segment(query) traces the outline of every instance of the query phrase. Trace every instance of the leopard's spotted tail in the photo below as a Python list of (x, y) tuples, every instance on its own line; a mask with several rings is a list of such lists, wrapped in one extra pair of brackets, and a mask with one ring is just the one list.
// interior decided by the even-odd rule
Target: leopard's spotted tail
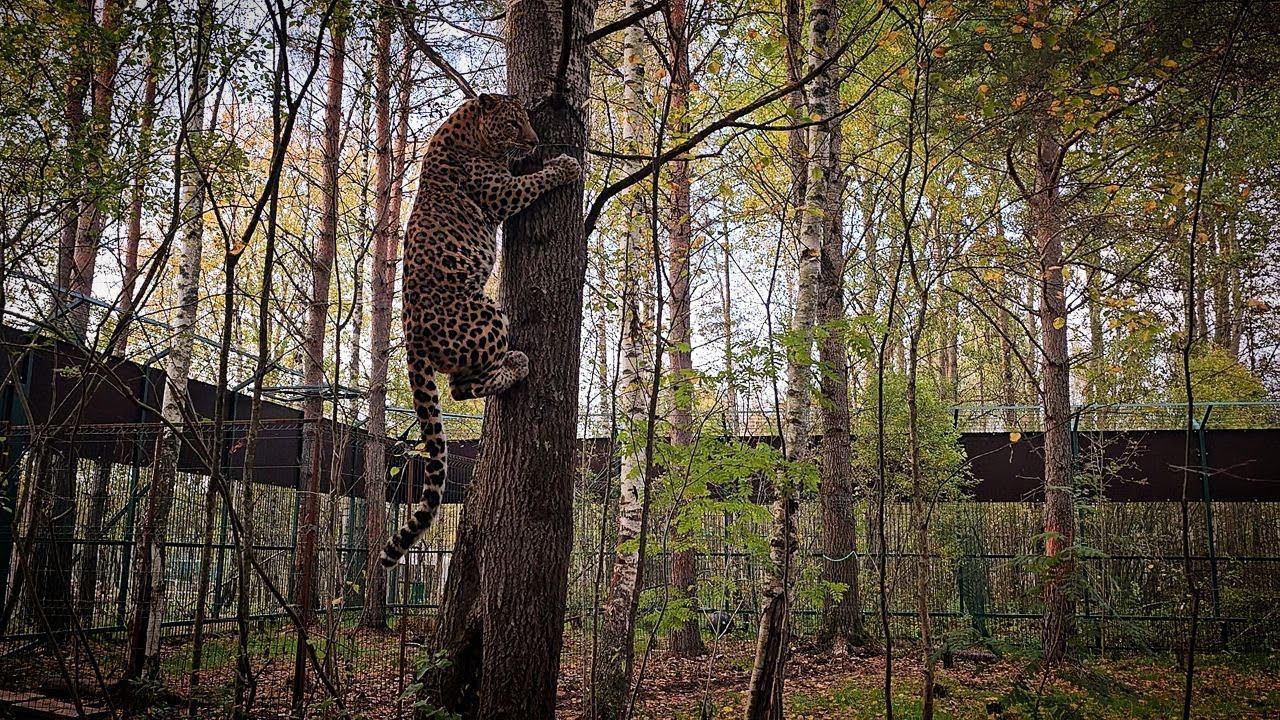
[(446, 478), (447, 456), (446, 440), (443, 429), (440, 400), (433, 368), (411, 368), (409, 373), (413, 394), (415, 411), (420, 425), (422, 437), (421, 451), (425, 456), (425, 483), (421, 498), (408, 521), (390, 540), (382, 550), (380, 561), (383, 566), (389, 568), (395, 565), (408, 550), (431, 526), (442, 500)]

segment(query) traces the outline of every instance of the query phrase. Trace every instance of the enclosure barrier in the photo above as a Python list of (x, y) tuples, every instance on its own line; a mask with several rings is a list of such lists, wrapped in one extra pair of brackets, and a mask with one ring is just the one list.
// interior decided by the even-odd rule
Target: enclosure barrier
[[(79, 426), (74, 442), (72, 515), (61, 534), (32, 534), (32, 511), (9, 516), (0, 534), (5, 583), (0, 587), (0, 690), (15, 692), (54, 687), (91, 699), (120, 677), (139, 509), (152, 473), (145, 448), (154, 446), (159, 426)], [(254, 471), (253, 549), (273, 583), (296, 605), (304, 570), (316, 578), (312, 637), (329, 672), (352, 704), (395, 695), (408, 681), (444, 589), (461, 496), (452, 492), (437, 525), (390, 575), (387, 593), (391, 632), (358, 628), (364, 588), (366, 503), (357, 467), (370, 439), (329, 424), (319, 430), (326, 456), (315, 517), (319, 552), (312, 564), (297, 555), (308, 490), (300, 485), (298, 457), (290, 463), (278, 447)], [(873, 617), (877, 563), (887, 563), (892, 633), (909, 641), (916, 632), (912, 577), (925, 572), (932, 580), (930, 610), (944, 643), (1002, 648), (1034, 646), (1039, 621), (1039, 576), (1033, 568), (1041, 512), (1036, 497), (981, 501), (983, 477), (965, 495), (936, 505), (928, 557), (916, 551), (905, 504), (890, 505), (884, 553), (867, 542), (869, 504), (864, 497), (847, 498), (848, 512), (859, 522), (864, 616)], [(1107, 653), (1160, 648), (1176, 643), (1186, 616), (1178, 502), (1113, 500), (1105, 490), (1109, 467), (1101, 451), (1079, 456), (1080, 577), (1077, 646), (1082, 652)], [(203, 538), (211, 530), (202, 702), (223, 703), (234, 665), (237, 562), (229, 509), (219, 502), (210, 527), (203, 522), (208, 473), (184, 459), (175, 489), (165, 558), (169, 600), (164, 620), (162, 679), (181, 694), (187, 683)], [(1219, 501), (1207, 492), (1191, 506), (1192, 571), (1212, 579), (1213, 595), (1203, 614), (1201, 639), (1210, 647), (1271, 648), (1280, 637), (1280, 501)], [(613, 540), (598, 529), (607, 527), (609, 462), (592, 469), (592, 458), (608, 454), (607, 440), (603, 452), (588, 452), (575, 497), (575, 538), (566, 626), (569, 653), (585, 654)], [(699, 541), (699, 608), (736, 613), (743, 638), (750, 631), (763, 582), (764, 562), (758, 550), (734, 544), (744, 518), (725, 515), (708, 518)], [(312, 677), (294, 678), (293, 660), (298, 634), (259, 577), (252, 578), (249, 607), (255, 667), (260, 668), (259, 703), (286, 705), (296, 680), (306, 688), (305, 703), (321, 703), (325, 696)], [(47, 507), (30, 496), (48, 438), (36, 429), (10, 426), (5, 435), (6, 508)], [(796, 628), (801, 634), (813, 631), (820, 602), (814, 583), (821, 554), (816, 500), (803, 503)], [(394, 474), (383, 509), (403, 520), (421, 477), (393, 438), (382, 441)], [(658, 552), (648, 560), (640, 630), (652, 632), (669, 559)], [(298, 447), (300, 420), (266, 422), (262, 446)], [(450, 478), (460, 488), (469, 480), (474, 447), (459, 439)], [(71, 608), (62, 624), (42, 609), (46, 589), (64, 586)], [(228, 457), (241, 458), (244, 427), (236, 421), (219, 440)], [(244, 469), (230, 462), (226, 477), (232, 497), (240, 497)], [(218, 446), (206, 427), (185, 437), (186, 446)], [(29, 561), (42, 553), (65, 560), (65, 565)], [(33, 567), (59, 576), (35, 578)]]

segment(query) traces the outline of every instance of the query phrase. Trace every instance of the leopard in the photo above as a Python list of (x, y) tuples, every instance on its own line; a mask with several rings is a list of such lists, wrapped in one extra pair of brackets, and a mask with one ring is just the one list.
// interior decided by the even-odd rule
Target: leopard
[(549, 159), (536, 171), (518, 175), (511, 172), (511, 163), (531, 155), (540, 143), (524, 105), (514, 96), (487, 93), (466, 100), (434, 131), (421, 158), (418, 190), (405, 230), (402, 283), (402, 326), (413, 406), (422, 439), (415, 452), (424, 458), (425, 479), (422, 493), (406, 524), (387, 542), (380, 555), (382, 567), (394, 567), (417, 540), (432, 526), (444, 496), (448, 459), (437, 373), (448, 375), (451, 395), (456, 401), (499, 395), (528, 376), (530, 368), (528, 355), (509, 348), (508, 315), (484, 290), (493, 270), (497, 249), (497, 231), (502, 222), (523, 210), (549, 190), (578, 181), (583, 174), (579, 161), (565, 153)]

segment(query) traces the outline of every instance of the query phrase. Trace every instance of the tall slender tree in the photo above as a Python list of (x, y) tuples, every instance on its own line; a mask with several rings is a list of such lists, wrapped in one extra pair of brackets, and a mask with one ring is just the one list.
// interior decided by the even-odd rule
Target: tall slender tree
[(821, 431), (819, 489), (822, 519), (822, 567), (819, 580), (826, 585), (820, 619), (819, 640), (839, 655), (867, 642), (861, 611), (856, 513), (857, 495), (850, 454), (850, 367), (845, 303), (844, 192), (846, 176), (838, 170), (842, 133), (839, 119), (831, 122), (830, 158), (825, 162), (837, 172), (828, 186), (828, 199), (824, 212), (827, 221), (822, 246), (820, 285), (816, 322), (822, 329), (822, 337), (818, 344), (820, 367), (819, 386), (820, 390), (819, 417)]
[[(625, 218), (622, 270), (622, 328), (619, 376), (619, 409), (625, 435), (622, 443), (617, 537), (613, 565), (602, 609), (602, 623), (592, 666), (593, 717), (602, 719), (623, 717), (627, 710), (634, 655), (634, 631), (644, 559), (640, 554), (640, 535), (645, 531), (649, 492), (643, 439), (646, 431), (647, 389), (654, 380), (648, 349), (645, 258), (653, 260), (648, 250), (644, 194), (639, 186), (629, 193), (622, 208)], [(622, 140), (626, 152), (640, 156), (643, 118), (645, 34), (642, 24), (636, 23), (624, 31), (620, 66), (623, 82)], [(629, 0), (625, 11), (632, 14), (643, 8), (643, 0)]]
[[(303, 383), (307, 388), (303, 407), (303, 430), (299, 482), (305, 489), (301, 502), (297, 560), (302, 567), (298, 573), (304, 584), (299, 589), (301, 612), (305, 622), (314, 621), (317, 576), (316, 572), (320, 493), (322, 426), (325, 397), (333, 384), (326, 379), (326, 338), (329, 321), (330, 289), (334, 260), (337, 253), (339, 209), (339, 165), (341, 153), (342, 112), (348, 15), (342, 3), (334, 18), (328, 60), (324, 118), (321, 140), (321, 226), (310, 255), (311, 285), (302, 345)], [(338, 378), (338, 368), (333, 368), (333, 376)]]
[(367, 627), (386, 627), (386, 571), (378, 561), (377, 549), (385, 542), (387, 532), (386, 489), (386, 405), (392, 314), (398, 250), (398, 208), (393, 207), (393, 176), (391, 114), (391, 17), (386, 12), (378, 18), (374, 36), (375, 196), (374, 245), (371, 270), (370, 367), (367, 398), (369, 418), (366, 426), (369, 433), (364, 463), (366, 552), (365, 603), (360, 623)]
[(165, 548), (181, 441), (179, 432), (190, 412), (187, 384), (190, 371), (199, 298), (203, 236), (203, 211), (206, 192), (206, 170), (198, 166), (205, 159), (191, 151), (199, 146), (204, 129), (214, 5), (210, 0), (202, 0), (195, 8), (193, 63), (185, 117), (186, 159), (182, 176), (182, 224), (180, 235), (177, 286), (179, 300), (172, 326), (174, 337), (166, 357), (164, 401), (160, 412), (164, 423), (157, 440), (152, 480), (148, 488), (139, 531), (133, 571), (126, 678), (156, 678), (160, 669), (160, 633), (166, 607), (168, 587), (165, 574)]
[[(1066, 149), (1061, 142), (1058, 119), (1050, 113), (1046, 71), (1035, 74), (1030, 84), (1033, 93), (1040, 95), (1032, 116), (1033, 170), (1031, 191), (1026, 200), (1029, 207), (1028, 234), (1036, 252), (1036, 267), (1039, 277), (1039, 318), (1042, 355), (1040, 392), (1044, 424), (1044, 521), (1045, 555), (1053, 561), (1043, 588), (1045, 614), (1041, 638), (1045, 663), (1056, 664), (1065, 656), (1074, 621), (1074, 591), (1070, 586), (1074, 571), (1075, 518), (1071, 440), (1070, 359), (1067, 334), (1068, 310), (1066, 296), (1062, 214), (1059, 183)], [(1051, 8), (1048, 3), (1032, 0), (1028, 4), (1028, 15), (1034, 19), (1047, 16)]]
[[(670, 385), (671, 409), (669, 415), (671, 444), (681, 452), (691, 452), (694, 441), (692, 411), (695, 403), (692, 358), (692, 306), (690, 258), (692, 234), (691, 179), (689, 158), (684, 154), (672, 159), (668, 166), (670, 207), (667, 221), (669, 266), (666, 275), (670, 285), (668, 295), (670, 317), (668, 353), (671, 379)], [(688, 0), (668, 0), (665, 13), (671, 69), (669, 127), (673, 139), (678, 142), (686, 138), (690, 128), (690, 90), (692, 82), (689, 56), (690, 34)], [(671, 557), (671, 584), (680, 601), (689, 604), (689, 616), (672, 630), (669, 640), (672, 653), (682, 657), (694, 657), (707, 652), (702, 638), (697, 596), (697, 552), (692, 539), (681, 533)]]
[[(808, 115), (818, 121), (809, 129), (806, 180), (797, 247), (796, 301), (790, 328), (792, 347), (788, 348), (787, 384), (783, 433), (786, 460), (793, 463), (809, 459), (811, 370), (815, 318), (818, 301), (816, 288), (822, 274), (821, 262), (824, 239), (829, 227), (830, 185), (836, 172), (830, 118), (836, 98), (832, 91), (834, 73), (829, 70), (817, 72), (808, 90)], [(792, 593), (798, 569), (794, 559), (798, 544), (796, 522), (800, 489), (782, 468), (773, 475), (769, 490), (772, 521), (769, 565), (757, 637), (755, 658), (745, 709), (746, 720), (769, 720), (782, 717), (785, 668), (790, 647)], [(809, 10), (809, 69), (816, 72), (832, 54), (832, 32), (838, 20), (835, 0), (817, 0)]]

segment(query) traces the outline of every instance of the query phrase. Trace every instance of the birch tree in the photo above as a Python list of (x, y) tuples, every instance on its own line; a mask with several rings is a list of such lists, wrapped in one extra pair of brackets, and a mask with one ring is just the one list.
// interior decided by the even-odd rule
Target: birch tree
[[(816, 289), (822, 273), (821, 258), (830, 200), (828, 189), (835, 171), (830, 118), (833, 100), (833, 75), (829, 70), (817, 73), (808, 89), (808, 115), (820, 120), (809, 129), (806, 181), (797, 247), (798, 259), (795, 306), (790, 329), (783, 435), (786, 460), (792, 464), (808, 458), (810, 432), (809, 403), (814, 326), (817, 304)], [(796, 532), (799, 490), (787, 472), (780, 470), (774, 474), (770, 488), (770, 511), (772, 518), (770, 557), (756, 642), (756, 652), (746, 704), (746, 720), (763, 720), (782, 717), (784, 674), (790, 644), (791, 602), (796, 573), (795, 554), (798, 543)], [(809, 13), (809, 70), (818, 69), (830, 56), (832, 30), (838, 19), (834, 0), (816, 0)]]
[(203, 213), (206, 190), (205, 174), (197, 165), (204, 160), (191, 150), (199, 147), (205, 118), (209, 60), (214, 20), (211, 0), (201, 0), (196, 9), (193, 60), (184, 124), (186, 161), (182, 175), (182, 226), (179, 234), (177, 279), (178, 305), (171, 326), (173, 337), (166, 359), (164, 396), (161, 412), (163, 424), (157, 441), (152, 480), (147, 491), (132, 575), (132, 603), (129, 622), (129, 647), (125, 676), (136, 679), (157, 677), (160, 667), (160, 635), (167, 599), (164, 553), (181, 441), (179, 434), (186, 417), (190, 415), (187, 382), (190, 371), (199, 299), (203, 237)]
[[(645, 434), (648, 387), (655, 380), (648, 360), (644, 282), (645, 258), (653, 259), (648, 251), (643, 188), (639, 185), (628, 194), (622, 209), (624, 219), (621, 336), (618, 404), (625, 435), (622, 450), (616, 544), (612, 571), (603, 604), (600, 636), (593, 660), (593, 718), (622, 718), (626, 712), (634, 654), (634, 631), (643, 566), (640, 538), (645, 528), (649, 490), (645, 464)], [(624, 152), (641, 155), (645, 70), (645, 31), (638, 22), (624, 31), (619, 68), (623, 80), (622, 137)], [(635, 13), (644, 7), (643, 0), (628, 0), (624, 12)]]

